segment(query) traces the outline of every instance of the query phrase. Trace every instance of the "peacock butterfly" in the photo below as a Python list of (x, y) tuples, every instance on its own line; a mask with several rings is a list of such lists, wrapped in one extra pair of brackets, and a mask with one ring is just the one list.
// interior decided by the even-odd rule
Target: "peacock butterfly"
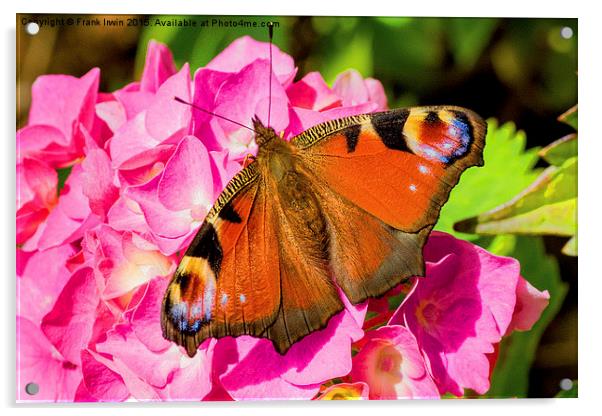
[(206, 338), (247, 335), (269, 339), (282, 355), (296, 342), (310, 333), (325, 327), (329, 319), (344, 308), (336, 287), (341, 289), (353, 305), (380, 296), (409, 277), (424, 275), (423, 246), (453, 188), (464, 170), (472, 166), (481, 166), (487, 124), (473, 111), (453, 106), (432, 106), (402, 109), (352, 116), (321, 123), (286, 141), (256, 117), (253, 122), (258, 152), (256, 158), (232, 179), (218, 198), (183, 257), (165, 293), (161, 319), (164, 337), (184, 347), (191, 357)]

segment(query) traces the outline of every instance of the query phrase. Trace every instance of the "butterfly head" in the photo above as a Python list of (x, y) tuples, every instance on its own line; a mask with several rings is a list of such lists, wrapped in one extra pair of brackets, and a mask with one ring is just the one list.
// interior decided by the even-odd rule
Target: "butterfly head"
[(252, 121), (253, 123), (253, 128), (255, 132), (255, 140), (258, 146), (261, 147), (272, 141), (274, 139), (279, 137), (275, 131), (272, 127), (265, 127), (257, 116), (255, 116)]

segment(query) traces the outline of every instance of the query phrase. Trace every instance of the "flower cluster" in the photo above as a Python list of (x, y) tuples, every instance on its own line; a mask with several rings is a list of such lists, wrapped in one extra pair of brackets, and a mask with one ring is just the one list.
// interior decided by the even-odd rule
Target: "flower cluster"
[[(488, 389), (495, 348), (507, 332), (530, 329), (547, 304), (548, 294), (534, 289), (520, 275), (516, 260), (497, 257), (474, 245), (440, 233), (433, 234), (426, 247), (427, 276), (397, 288), (383, 298), (357, 305), (346, 304), (346, 309), (331, 319), (326, 327), (295, 344), (285, 355), (279, 355), (268, 340), (246, 337), (205, 340), (195, 357), (190, 359), (182, 348), (162, 338), (159, 318), (163, 294), (182, 250), (188, 246), (209, 208), (229, 180), (240, 170), (244, 157), (258, 150), (251, 131), (174, 101), (175, 96), (233, 120), (248, 123), (254, 115), (267, 115), (269, 74), (271, 78), (271, 125), (287, 139), (324, 120), (386, 109), (386, 98), (381, 83), (352, 71), (343, 72), (330, 88), (318, 72), (310, 73), (295, 82), (296, 70), (292, 58), (274, 47), (271, 73), (267, 45), (243, 36), (191, 77), (188, 64), (177, 70), (168, 47), (151, 41), (141, 79), (111, 93), (98, 92), (100, 72), (95, 68), (80, 78), (63, 75), (40, 76), (33, 85), (28, 125), (17, 132), (17, 284), (18, 400), (51, 401), (193, 400), (386, 398), (437, 398), (445, 392), (460, 396), (466, 387), (482, 394)], [(57, 171), (70, 173), (59, 192)], [(39, 384), (37, 395), (27, 394), (29, 383)]]

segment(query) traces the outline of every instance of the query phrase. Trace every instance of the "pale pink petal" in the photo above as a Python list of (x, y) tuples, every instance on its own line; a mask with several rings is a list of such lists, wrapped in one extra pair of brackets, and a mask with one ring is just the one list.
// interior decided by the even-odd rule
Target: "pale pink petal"
[(129, 370), (154, 388), (164, 388), (168, 382), (173, 372), (179, 368), (182, 352), (174, 346), (160, 353), (155, 353), (147, 349), (145, 345), (138, 339), (128, 324), (122, 324), (114, 327), (114, 329), (108, 332), (106, 341), (98, 344), (96, 347), (98, 352), (109, 354), (116, 360), (122, 362)]
[(105, 101), (107, 102), (96, 103), (96, 113), (98, 117), (104, 121), (113, 133), (117, 131), (121, 125), (125, 124), (127, 120), (126, 112), (125, 108), (121, 102), (117, 101)]
[(74, 166), (62, 190), (58, 203), (50, 213), (46, 221), (38, 227), (36, 233), (24, 244), (23, 249), (29, 251), (37, 249), (42, 250), (69, 242), (72, 242), (82, 237), (85, 230), (92, 228), (100, 223), (100, 218), (92, 213), (88, 202), (88, 198), (84, 195), (82, 187), (83, 183), (83, 170), (81, 164)]
[(137, 155), (158, 145), (160, 141), (151, 136), (147, 131), (145, 123), (146, 113), (142, 111), (117, 130), (109, 143), (110, 155), (114, 168), (120, 167), (124, 162)]
[(176, 151), (168, 161), (158, 186), (158, 198), (167, 209), (174, 211), (189, 209), (197, 210), (197, 220), (203, 220), (214, 200), (214, 187), (209, 154), (202, 142), (193, 136), (185, 136), (179, 144)]
[(366, 382), (369, 387), (369, 399), (383, 399), (387, 400), (409, 398), (430, 399), (439, 398), (438, 390), (429, 373), (415, 338), (406, 327), (396, 325), (382, 327), (367, 333), (364, 346), (353, 358), (353, 368), (350, 375), (352, 380)]
[(53, 308), (43, 319), (41, 327), (44, 333), (65, 359), (77, 365), (80, 365), (80, 353), (87, 345), (92, 335), (95, 318), (99, 302), (99, 295), (94, 274), (91, 268), (85, 267), (75, 272), (62, 290)]
[(378, 107), (377, 110), (380, 111), (386, 110), (388, 108), (387, 103), (387, 99), (384, 88), (381, 82), (375, 79), (371, 78), (367, 78), (364, 82), (367, 89), (370, 101), (376, 103)]
[(152, 148), (145, 150), (129, 159), (119, 166), (119, 179), (123, 186), (130, 185), (139, 185), (147, 182), (162, 172), (168, 160), (177, 148), (177, 144), (162, 144)]
[(106, 402), (116, 402), (123, 401), (128, 398), (130, 394), (121, 376), (110, 368), (104, 363), (108, 360), (90, 350), (83, 350), (81, 354), (82, 370), (84, 383), (87, 390), (97, 401)]
[(190, 358), (184, 355), (180, 360), (180, 368), (173, 373), (171, 381), (162, 389), (156, 389), (162, 400), (171, 401), (197, 401), (205, 399), (212, 389), (211, 374), (211, 354), (206, 350), (199, 350), (194, 358)]
[[(27, 319), (17, 316), (17, 401), (31, 401), (54, 402), (73, 401), (78, 386), (82, 379), (81, 367), (65, 359), (49, 341), (39, 327)], [(39, 390), (36, 395), (27, 395), (26, 386), (31, 383), (38, 384)]]
[(148, 227), (141, 209), (138, 203), (125, 196), (121, 196), (109, 210), (107, 217), (107, 222), (113, 229), (121, 231), (132, 231), (140, 233), (144, 233), (148, 231)]
[(146, 110), (153, 101), (154, 93), (136, 90), (127, 90), (123, 89), (114, 92), (113, 94), (115, 98), (122, 106), (125, 112), (125, 116), (128, 121), (133, 119)]
[[(223, 72), (239, 72), (246, 66), (258, 59), (268, 60), (270, 55), (269, 44), (265, 42), (259, 42), (248, 36), (244, 36), (234, 41), (223, 51), (209, 62), (205, 68)], [(272, 45), (272, 59), (273, 71), (277, 78), (280, 84), (287, 85), (294, 78), (296, 71), (292, 57), (285, 53), (281, 52), (277, 46)], [(265, 71), (264, 75), (270, 73)]]
[(337, 76), (333, 84), (333, 90), (341, 97), (343, 106), (352, 106), (368, 102), (370, 98), (369, 91), (366, 85), (365, 85), (363, 77), (355, 69), (350, 69)]
[(100, 75), (99, 69), (95, 68), (80, 78), (64, 75), (46, 75), (38, 77), (32, 87), (32, 101), (29, 116), (29, 125), (39, 124), (57, 127), (67, 137), (71, 137), (73, 133), (73, 122), (78, 119), (89, 131), (92, 126), (94, 115), (94, 107), (96, 100)]
[(100, 149), (91, 149), (87, 154), (81, 165), (83, 170), (82, 185), (83, 194), (88, 198), (91, 212), (104, 219), (108, 211), (119, 196), (119, 190), (116, 184), (115, 177), (115, 173), (111, 165), (110, 159), (104, 150)]
[(17, 133), (17, 160), (20, 161), (25, 157), (34, 158), (41, 160), (54, 167), (64, 167), (72, 164), (74, 160), (81, 156), (81, 148), (71, 144), (71, 137), (66, 137), (57, 127), (44, 125), (30, 125), (20, 129)]
[(159, 236), (169, 238), (178, 238), (186, 235), (190, 232), (194, 225), (190, 210), (174, 211), (169, 210), (159, 201), (158, 192), (159, 183), (160, 179), (159, 175), (144, 185), (127, 187), (125, 195), (138, 203), (152, 232)]
[(548, 290), (540, 291), (533, 286), (525, 279), (521, 275), (516, 290), (516, 305), (511, 322), (508, 328), (507, 333), (513, 330), (524, 331), (530, 330), (534, 324), (538, 321), (542, 313), (548, 305), (550, 297)]
[[(17, 295), (18, 301), (17, 314), (27, 318), (37, 324), (41, 323), (42, 319), (52, 308), (71, 275), (67, 267), (67, 260), (75, 254), (75, 249), (69, 245), (63, 245), (43, 251), (36, 251), (30, 255), (17, 280)], [(23, 251), (18, 249), (18, 259)]]
[(51, 208), (56, 204), (57, 198), (57, 187), (58, 179), (57, 172), (49, 166), (43, 162), (38, 160), (25, 158), (21, 164), (17, 165), (17, 173), (20, 180), (17, 184), (17, 209), (21, 208), (25, 202), (31, 202), (40, 207)]
[(149, 135), (160, 141), (163, 141), (176, 134), (183, 135), (188, 132), (191, 115), (191, 107), (174, 100), (174, 97), (178, 97), (186, 101), (190, 101), (190, 70), (188, 64), (185, 64), (180, 71), (165, 81), (158, 90), (153, 99), (146, 112), (145, 125)]
[(132, 328), (138, 339), (152, 352), (162, 352), (174, 344), (162, 337), (160, 315), (161, 306), (167, 285), (170, 281), (165, 278), (156, 278), (150, 281), (139, 304), (134, 310), (131, 318), (132, 324)]

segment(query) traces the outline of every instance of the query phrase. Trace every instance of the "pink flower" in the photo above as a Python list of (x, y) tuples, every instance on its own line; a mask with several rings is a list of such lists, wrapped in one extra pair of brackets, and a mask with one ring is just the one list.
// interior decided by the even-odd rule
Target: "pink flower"
[[(82, 378), (81, 370), (78, 366), (67, 359), (54, 347), (37, 325), (27, 319), (17, 316), (17, 401), (73, 401), (76, 390)], [(31, 384), (38, 385), (39, 391), (34, 395), (29, 395), (26, 387)]]
[(91, 212), (89, 202), (83, 191), (84, 181), (84, 172), (81, 164), (77, 164), (73, 168), (60, 194), (58, 202), (46, 219), (37, 229), (35, 233), (23, 244), (23, 249), (27, 251), (44, 250), (81, 239), (86, 230), (100, 224), (100, 218)]
[(17, 292), (19, 300), (17, 314), (39, 325), (46, 314), (50, 311), (71, 275), (70, 271), (67, 266), (68, 261), (75, 253), (75, 249), (69, 245), (63, 245), (46, 250), (30, 253), (17, 249)]
[(96, 102), (100, 73), (96, 67), (80, 78), (64, 75), (45, 75), (38, 78), (32, 86), (32, 100), (29, 115), (28, 125), (17, 132), (17, 154), (18, 160), (28, 157), (44, 161), (53, 167), (61, 167), (70, 165), (83, 155), (83, 147), (84, 141), (81, 130), (91, 131), (100, 120), (96, 119), (94, 106)]
[(428, 371), (423, 357), (420, 352), (415, 338), (407, 328), (397, 325), (383, 326), (376, 330), (368, 332), (366, 336), (362, 341), (363, 346), (357, 355), (353, 356), (353, 368), (350, 374), (351, 380), (365, 382), (369, 387), (369, 399), (439, 398), (439, 392)]
[(39, 224), (44, 221), (57, 202), (57, 189), (58, 177), (57, 172), (45, 163), (34, 159), (24, 158), (22, 162), (17, 165), (17, 212), (16, 225), (17, 231), (16, 240), (17, 244), (22, 244), (30, 238), (35, 232)]
[(86, 254), (93, 258), (93, 263), (98, 274), (97, 282), (103, 299), (110, 299), (124, 295), (158, 276), (169, 276), (175, 269), (174, 259), (161, 254), (156, 246), (132, 232), (119, 232), (106, 225), (102, 224), (97, 228), (87, 233), (83, 243)]
[(391, 324), (404, 324), (414, 335), (425, 357), (429, 369), (441, 393), (450, 392), (458, 396), (462, 396), (464, 388), (471, 388), (481, 395), (489, 389), (490, 366), (487, 355), (493, 352), (495, 344), (499, 343), (511, 322), (516, 301), (516, 292), (519, 281), (519, 263), (514, 259), (496, 256), (477, 246), (442, 233), (435, 232), (431, 235), (424, 251), (427, 267), (426, 277), (417, 281), (413, 290), (390, 320)]

